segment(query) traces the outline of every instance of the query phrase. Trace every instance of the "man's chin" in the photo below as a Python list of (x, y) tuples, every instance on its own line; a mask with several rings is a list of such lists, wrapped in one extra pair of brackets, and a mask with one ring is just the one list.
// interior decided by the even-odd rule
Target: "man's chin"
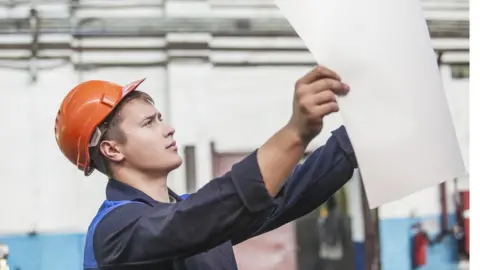
[(179, 157), (179, 159), (177, 163), (175, 164), (175, 168), (173, 170), (177, 169), (178, 168), (183, 164), (183, 160)]
[(178, 155), (174, 158), (176, 159), (172, 159), (171, 165), (170, 167), (170, 171), (172, 171), (180, 167), (183, 163), (183, 162), (182, 158)]

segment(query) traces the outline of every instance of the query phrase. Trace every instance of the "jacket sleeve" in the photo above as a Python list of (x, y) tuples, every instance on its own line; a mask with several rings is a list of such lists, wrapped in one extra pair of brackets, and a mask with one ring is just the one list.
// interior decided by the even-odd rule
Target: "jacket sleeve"
[(240, 162), (233, 166), (231, 171), (222, 177), (214, 179), (198, 191), (182, 201), (174, 204), (160, 203), (155, 206), (133, 203), (118, 207), (104, 217), (95, 230), (94, 241), (95, 256), (99, 266), (121, 266), (127, 264), (167, 260), (188, 256), (205, 251), (231, 239), (234, 233), (244, 227), (249, 225), (274, 207), (273, 199), (266, 189), (258, 165), (256, 151)]
[(348, 181), (353, 175), (354, 169), (358, 167), (352, 146), (346, 132), (343, 126), (332, 132), (332, 136), (328, 140), (325, 145), (315, 150), (302, 165), (298, 165), (285, 184), (280, 194), (274, 199), (275, 209), (265, 215), (263, 219), (259, 219), (252, 223), (251, 227), (246, 227), (233, 236), (232, 244), (237, 244), (248, 239), (259, 235), (277, 228), (306, 214), (314, 210), (326, 201)]

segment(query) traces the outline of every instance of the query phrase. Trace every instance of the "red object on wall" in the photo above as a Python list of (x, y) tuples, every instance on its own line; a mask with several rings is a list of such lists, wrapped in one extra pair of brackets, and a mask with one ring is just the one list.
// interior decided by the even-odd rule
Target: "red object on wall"
[(420, 231), (413, 236), (413, 255), (412, 253), (413, 259), (413, 265), (416, 269), (416, 267), (424, 266), (426, 263), (428, 247), (429, 242), (427, 236), (424, 232)]
[(469, 220), (469, 210), (470, 212), (469, 203), (469, 191), (463, 191), (465, 192), (461, 192), (462, 196), (463, 212), (464, 225), (465, 235), (465, 249), (468, 254), (469, 252)]

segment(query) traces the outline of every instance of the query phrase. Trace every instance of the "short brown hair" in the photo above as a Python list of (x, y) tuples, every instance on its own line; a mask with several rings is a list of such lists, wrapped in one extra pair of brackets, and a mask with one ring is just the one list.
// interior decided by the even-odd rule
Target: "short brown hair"
[[(121, 130), (120, 125), (123, 120), (122, 109), (129, 103), (134, 100), (141, 100), (149, 103), (154, 104), (153, 98), (148, 94), (144, 92), (136, 90), (138, 91), (133, 91), (123, 98), (120, 102), (115, 108), (103, 122), (99, 127), (104, 130), (103, 134), (99, 142), (106, 140), (113, 140), (117, 141), (121, 143), (126, 143), (127, 138), (123, 130)], [(93, 162), (96, 168), (100, 171), (105, 174), (109, 177), (112, 177), (112, 174), (110, 166), (110, 162), (103, 154), (100, 150), (100, 142), (98, 145), (90, 150), (90, 154)]]

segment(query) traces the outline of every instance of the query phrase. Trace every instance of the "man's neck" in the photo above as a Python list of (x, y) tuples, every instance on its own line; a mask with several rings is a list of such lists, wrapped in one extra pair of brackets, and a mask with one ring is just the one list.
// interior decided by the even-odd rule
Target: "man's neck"
[(138, 172), (127, 170), (120, 170), (115, 173), (115, 179), (131, 186), (141, 191), (146, 194), (153, 199), (157, 201), (166, 203), (170, 202), (170, 197), (168, 192), (167, 181), (167, 175), (162, 175), (154, 176), (148, 175)]

